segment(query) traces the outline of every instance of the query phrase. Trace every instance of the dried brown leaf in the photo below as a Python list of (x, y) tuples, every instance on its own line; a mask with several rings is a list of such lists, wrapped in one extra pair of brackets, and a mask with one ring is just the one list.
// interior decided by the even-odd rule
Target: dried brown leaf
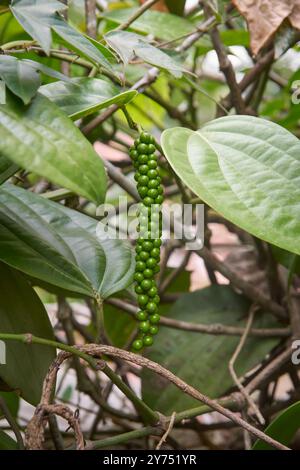
[(288, 19), (293, 27), (300, 29), (300, 0), (232, 0), (233, 3), (247, 22), (250, 33), (250, 42), (251, 48), (254, 54), (257, 54), (262, 48), (268, 44), (282, 24), (284, 20)]

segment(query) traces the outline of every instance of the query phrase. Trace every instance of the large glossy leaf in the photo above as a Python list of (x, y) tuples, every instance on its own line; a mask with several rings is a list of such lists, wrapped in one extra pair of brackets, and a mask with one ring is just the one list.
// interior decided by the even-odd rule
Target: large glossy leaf
[[(148, 10), (141, 16), (134, 21), (130, 26), (131, 29), (146, 34), (150, 34), (160, 39), (167, 40), (171, 40), (181, 36), (192, 32), (196, 27), (188, 20), (169, 13), (159, 12), (151, 10)], [(122, 9), (116, 9), (105, 13), (104, 17), (119, 24), (124, 23), (136, 10), (136, 8), (126, 8)]]
[[(159, 363), (202, 392), (214, 398), (223, 395), (233, 384), (228, 368), (228, 362), (232, 356), (239, 341), (239, 337), (229, 336), (214, 336), (172, 329), (161, 326), (153, 346), (149, 351), (149, 358)], [(217, 323), (234, 326), (244, 327), (249, 309), (249, 304), (247, 300), (235, 292), (228, 286), (215, 285), (195, 292), (182, 295), (170, 310), (168, 316), (174, 319), (206, 324)], [(142, 389), (143, 397), (150, 406), (168, 415), (174, 411), (180, 411), (197, 405), (196, 401), (185, 395), (174, 386), (153, 373), (145, 369), (142, 375)], [(246, 342), (236, 364), (237, 375), (242, 375), (259, 363), (265, 356), (278, 342), (275, 338), (266, 338), (250, 337)], [(257, 315), (255, 327), (270, 327), (276, 325), (270, 315)]]
[(4, 156), (0, 155), (0, 184), (1, 184), (8, 179), (17, 171), (19, 167), (6, 158)]
[(12, 56), (2, 55), (4, 56), (0, 56), (0, 77), (5, 83), (8, 88), (16, 95), (21, 98), (24, 104), (28, 104), (37, 91), (41, 84), (41, 80), (39, 72), (40, 71), (55, 78), (58, 78), (62, 80), (69, 80), (64, 75), (40, 63), (30, 60), (20, 60)]
[(192, 190), (209, 205), (229, 220), (255, 236), (287, 250), (300, 254), (300, 144), (297, 138), (280, 126), (265, 120), (248, 116), (230, 116), (210, 122), (199, 131), (192, 133), (183, 129), (170, 129), (164, 132), (162, 142), (165, 154), (175, 171)]
[(46, 178), (55, 183), (71, 190), (97, 203), (103, 202), (106, 188), (106, 175), (102, 161), (91, 145), (66, 115), (53, 103), (40, 93), (33, 99), (31, 104), (27, 106), (23, 105), (18, 99), (7, 93), (7, 105), (0, 105), (0, 154), (17, 164)]
[[(11, 333), (15, 334), (26, 333), (30, 333), (44, 338), (53, 340), (54, 338), (51, 324), (43, 305), (32, 288), (20, 273), (1, 263), (0, 264), (0, 282), (2, 294), (0, 300), (0, 331), (3, 333)], [(5, 341), (6, 353), (6, 364), (1, 364), (0, 371), (0, 376), (8, 385), (17, 390), (25, 400), (32, 404), (36, 404), (40, 401), (43, 381), (48, 369), (56, 354), (55, 349), (47, 346), (25, 344), (15, 341)]]
[(148, 43), (143, 36), (125, 31), (112, 31), (105, 36), (106, 41), (110, 45), (112, 49), (116, 51), (124, 63), (127, 64), (135, 55), (144, 60), (145, 62), (160, 68), (167, 70), (176, 77), (180, 77), (184, 69), (182, 65), (164, 52)]
[(9, 184), (4, 184), (0, 189), (0, 259), (14, 267), (33, 277), (65, 290), (92, 297), (97, 293), (104, 298), (127, 287), (132, 281), (134, 266), (133, 254), (130, 245), (123, 240), (108, 238), (109, 234), (105, 232), (104, 226), (93, 219), (40, 196)]
[[(269, 436), (283, 444), (289, 446), (293, 438), (297, 431), (300, 427), (300, 401), (292, 405), (280, 413), (272, 422), (266, 429), (264, 432)], [(252, 450), (273, 450), (272, 446), (261, 440), (257, 440), (253, 446)]]
[(58, 106), (73, 119), (77, 119), (100, 110), (112, 104), (124, 105), (131, 101), (137, 95), (136, 91), (122, 91), (112, 84), (104, 80), (93, 78), (79, 78), (71, 80), (73, 82), (56, 82), (45, 85), (40, 88), (40, 93), (46, 96)]
[(27, 32), (40, 44), (47, 54), (49, 54), (52, 40), (51, 29), (55, 32), (60, 39), (72, 49), (90, 59), (97, 64), (99, 64), (111, 70), (111, 66), (99, 49), (94, 46), (89, 40), (78, 31), (70, 26), (57, 12), (66, 8), (66, 6), (55, 0), (12, 0), (11, 9), (15, 17)]

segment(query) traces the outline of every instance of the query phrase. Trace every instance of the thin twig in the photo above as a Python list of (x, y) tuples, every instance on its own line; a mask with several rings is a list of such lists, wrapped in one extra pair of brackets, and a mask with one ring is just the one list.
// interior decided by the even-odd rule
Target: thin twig
[[(243, 335), (245, 329), (241, 327), (229, 326), (221, 324), (210, 324), (192, 323), (180, 320), (176, 320), (165, 316), (161, 316), (160, 321), (161, 325), (181, 330), (213, 335), (220, 335), (239, 336)], [(290, 327), (285, 328), (251, 328), (249, 332), (249, 336), (260, 337), (289, 337), (291, 333)], [(106, 302), (119, 308), (130, 314), (135, 316), (139, 309), (134, 305), (120, 299), (114, 298), (108, 298)]]
[(242, 350), (249, 335), (250, 330), (253, 323), (255, 312), (257, 309), (257, 305), (253, 304), (250, 309), (249, 315), (245, 329), (243, 334), (241, 337), (237, 347), (234, 352), (230, 360), (228, 365), (229, 371), (233, 380), (243, 395), (257, 417), (261, 425), (265, 425), (265, 420), (257, 406), (254, 401), (250, 395), (246, 390), (242, 384), (235, 371), (234, 366), (237, 359)]
[(176, 412), (173, 412), (170, 419), (169, 424), (167, 429), (161, 438), (159, 442), (156, 447), (156, 450), (160, 450), (160, 449), (163, 444), (167, 439), (174, 426), (176, 416)]
[(154, 4), (158, 2), (160, 0), (148, 0), (131, 15), (125, 22), (121, 24), (116, 28), (115, 27), (115, 31), (120, 31), (125, 30), (138, 18), (147, 10), (151, 8)]

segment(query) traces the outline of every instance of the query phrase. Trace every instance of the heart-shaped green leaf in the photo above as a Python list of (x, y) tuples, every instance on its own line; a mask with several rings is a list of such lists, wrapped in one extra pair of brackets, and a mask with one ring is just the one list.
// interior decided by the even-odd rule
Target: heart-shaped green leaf
[(132, 90), (122, 92), (119, 88), (104, 80), (86, 77), (82, 78), (73, 79), (72, 82), (65, 82), (59, 81), (42, 86), (39, 91), (52, 101), (74, 120), (93, 113), (107, 107), (112, 104), (124, 105), (131, 101), (138, 93)]
[[(4, 333), (18, 334), (23, 333), (28, 333), (48, 339), (53, 340), (54, 338), (52, 328), (48, 316), (42, 303), (37, 295), (32, 288), (20, 273), (4, 264), (0, 262), (0, 278), (1, 292), (6, 294), (0, 296), (0, 331)], [(15, 341), (7, 341), (1, 344), (1, 351), (5, 345), (5, 363), (4, 365), (1, 357), (0, 376), (12, 388), (18, 390), (22, 397), (30, 403), (36, 405), (40, 400), (43, 381), (48, 369), (56, 354), (54, 348), (46, 346), (27, 344)]]
[[(153, 346), (149, 351), (148, 357), (162, 365), (202, 392), (214, 398), (223, 395), (233, 384), (228, 368), (228, 363), (234, 352), (239, 341), (239, 337), (226, 335), (214, 336), (168, 328), (161, 326)], [(184, 320), (189, 322), (205, 324), (220, 323), (231, 326), (244, 327), (249, 309), (249, 302), (243, 297), (233, 291), (229, 286), (214, 285), (204, 289), (182, 295), (166, 315), (173, 319), (182, 320), (184, 311)], [(197, 405), (196, 401), (179, 391), (176, 387), (152, 372), (144, 369), (142, 375), (142, 391), (144, 400), (153, 408), (168, 415), (174, 411), (178, 412)], [(258, 364), (265, 356), (279, 341), (274, 338), (249, 337), (246, 342), (236, 364), (236, 372), (240, 376)], [(255, 328), (279, 326), (270, 315), (257, 314), (255, 321)]]
[(280, 126), (265, 120), (248, 116), (229, 116), (212, 121), (196, 132), (191, 132), (181, 129), (169, 129), (163, 133), (162, 144), (165, 153), (171, 165), (187, 186), (209, 205), (229, 220), (255, 236), (294, 253), (300, 254), (300, 144), (297, 138)]
[(25, 106), (15, 97), (7, 92), (7, 103), (0, 106), (0, 149), (1, 155), (26, 169), (37, 173), (55, 183), (71, 190), (99, 204), (104, 200), (106, 188), (106, 175), (102, 161), (94, 150), (92, 146), (67, 116), (53, 103), (44, 96), (38, 93), (29, 106)]
[(10, 265), (33, 277), (65, 290), (92, 297), (98, 295), (103, 298), (107, 297), (125, 288), (131, 283), (134, 269), (134, 258), (130, 245), (123, 240), (109, 238), (109, 234), (105, 230), (105, 226), (93, 219), (33, 193), (6, 183), (0, 187), (0, 259)]

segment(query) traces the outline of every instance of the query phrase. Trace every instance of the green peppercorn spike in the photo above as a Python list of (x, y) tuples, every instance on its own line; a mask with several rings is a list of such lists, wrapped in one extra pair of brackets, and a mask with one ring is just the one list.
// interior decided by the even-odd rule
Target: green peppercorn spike
[(157, 312), (160, 300), (155, 280), (155, 274), (159, 272), (160, 249), (161, 243), (160, 239), (162, 230), (161, 205), (163, 201), (163, 188), (161, 184), (161, 178), (159, 174), (159, 167), (154, 138), (147, 132), (141, 132), (139, 138), (135, 140), (134, 144), (129, 153), (135, 169), (135, 174), (134, 178), (137, 183), (137, 190), (142, 200), (142, 206), (139, 216), (139, 238), (136, 244), (136, 266), (134, 278), (138, 304), (141, 309), (137, 312), (136, 317), (139, 323), (139, 333), (132, 346), (136, 351), (140, 351), (144, 347), (153, 345), (153, 336), (157, 334), (158, 330), (158, 325), (160, 317)]

